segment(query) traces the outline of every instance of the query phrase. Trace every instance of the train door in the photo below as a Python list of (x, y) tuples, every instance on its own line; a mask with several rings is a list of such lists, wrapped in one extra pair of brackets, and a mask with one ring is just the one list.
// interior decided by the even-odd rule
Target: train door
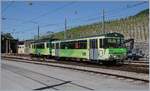
[(97, 39), (90, 39), (90, 59), (95, 60), (99, 59), (98, 58), (98, 43)]
[(39, 44), (35, 44), (35, 53), (36, 55), (40, 55), (39, 50)]
[(99, 57), (101, 58), (98, 58), (102, 60), (104, 56), (104, 39), (99, 39)]
[(55, 56), (59, 56), (59, 43), (56, 43), (55, 52)]
[(49, 54), (52, 55), (52, 45), (51, 41), (49, 42), (48, 43)]

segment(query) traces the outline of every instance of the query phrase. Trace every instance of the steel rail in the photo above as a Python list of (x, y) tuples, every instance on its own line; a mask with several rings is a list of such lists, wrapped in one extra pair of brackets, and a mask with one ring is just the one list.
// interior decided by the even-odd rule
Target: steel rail
[[(98, 72), (98, 71), (87, 70), (87, 69), (80, 69), (81, 68), (67, 67), (67, 66), (64, 66), (62, 65), (61, 67), (60, 65), (52, 65), (52, 64), (48, 64), (44, 62), (39, 62), (39, 61), (36, 62), (36, 61), (29, 60), (29, 61), (24, 61), (20, 58), (19, 59), (21, 59), (21, 60), (16, 60), (17, 58), (14, 58), (12, 59), (12, 57), (5, 57), (5, 59), (11, 60), (11, 61), (16, 61), (16, 62), (25, 62), (26, 63), (38, 64), (38, 65), (48, 65), (48, 66), (59, 67), (59, 68), (67, 68), (67, 69), (79, 70), (79, 71), (84, 71), (84, 72), (92, 72), (92, 73), (97, 73), (97, 74), (104, 74), (104, 75), (109, 75), (110, 76), (122, 77), (122, 78), (126, 78), (127, 79), (139, 80), (139, 81), (149, 82), (149, 79), (140, 79), (140, 78), (130, 77), (130, 76), (124, 76), (124, 75), (120, 75), (120, 74), (111, 74), (112, 73)], [(25, 60), (27, 60), (26, 58)], [(11, 58), (11, 59), (10, 58)], [(21, 61), (22, 60), (22, 61)]]

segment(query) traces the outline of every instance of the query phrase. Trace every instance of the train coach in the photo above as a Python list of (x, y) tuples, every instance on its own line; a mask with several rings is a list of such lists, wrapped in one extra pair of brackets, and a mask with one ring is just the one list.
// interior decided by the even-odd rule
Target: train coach
[(47, 42), (49, 41), (45, 42), (34, 42), (30, 44), (31, 48), (31, 51), (30, 56), (32, 57), (36, 57), (49, 58), (51, 55), (51, 42)]
[(124, 45), (124, 37), (122, 34), (114, 32), (115, 33), (108, 33), (100, 35), (87, 37), (75, 39), (65, 40), (54, 40), (41, 42), (37, 41), (38, 42), (32, 42), (30, 45), (30, 53), (31, 57), (38, 57), (49, 58), (54, 57), (58, 59), (77, 59), (86, 61), (94, 61), (99, 63), (100, 62), (106, 63), (111, 62), (122, 62), (126, 59), (127, 55), (127, 49)]
[(51, 42), (52, 46), (51, 55), (58, 58), (71, 58), (82, 59), (86, 59), (90, 61), (103, 62), (103, 63), (108, 62), (123, 62), (124, 60), (127, 56), (127, 50), (123, 44), (124, 38), (124, 36), (122, 34), (118, 33), (106, 33), (108, 34), (97, 35), (99, 36), (94, 36), (83, 38), (67, 40), (57, 41), (53, 41)]

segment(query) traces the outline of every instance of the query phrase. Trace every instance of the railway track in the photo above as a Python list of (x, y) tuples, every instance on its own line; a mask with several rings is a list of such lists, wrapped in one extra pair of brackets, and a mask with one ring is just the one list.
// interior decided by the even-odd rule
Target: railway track
[[(8, 55), (7, 58), (11, 58), (25, 59), (29, 61), (37, 61), (41, 62), (42, 61), (42, 62), (53, 63), (63, 64), (74, 65), (87, 67), (100, 68), (111, 69), (125, 71), (133, 72), (142, 73), (149, 74), (149, 64), (143, 64), (135, 63), (137, 64), (133, 63), (126, 63), (122, 65), (122, 64), (115, 65), (109, 64), (111, 65), (96, 64), (98, 63), (92, 63), (88, 61), (83, 61), (67, 60), (63, 60), (47, 59), (43, 60), (44, 59), (35, 58), (31, 59), (30, 57), (26, 57), (14, 56), (10, 56), (8, 57)], [(2, 56), (2, 57), (6, 57), (6, 56)]]
[[(137, 73), (133, 75), (130, 75), (131, 72), (122, 72), (126, 75), (124, 75), (121, 73), (120, 72), (122, 71), (118, 71), (118, 73), (115, 73), (118, 69), (113, 70), (115, 72), (113, 73), (112, 71), (111, 73), (112, 68), (111, 70), (112, 66), (110, 67), (107, 66), (108, 67), (110, 71), (109, 70), (107, 73), (105, 70), (99, 71), (100, 67), (101, 67), (103, 70), (106, 66), (102, 67), (100, 65), (98, 68), (98, 65), (94, 65), (97, 66), (93, 68), (93, 67), (90, 66), (92, 65), (85, 66), (85, 63), (84, 66), (80, 64), (76, 65), (70, 64), (72, 65), (68, 65), (64, 63), (60, 63), (58, 60), (57, 63), (54, 61), (48, 62), (48, 60), (45, 62), (38, 61), (28, 60), (27, 62), (25, 58), (24, 60), (20, 58), (5, 57), (4, 58), (6, 59), (14, 61), (23, 62), (32, 63), (42, 65), (49, 65), (51, 66), (64, 68), (76, 70), (88, 72), (91, 72), (99, 74), (104, 74), (106, 75), (119, 77), (129, 79), (138, 80), (146, 82), (149, 82), (148, 75), (148, 74), (143, 75), (146, 77), (142, 78), (142, 77), (143, 76), (139, 77), (136, 75), (141, 75)], [(98, 70), (93, 70), (93, 69), (97, 69)], [(90, 70), (88, 69), (89, 67), (90, 69)], [(113, 68), (114, 69), (114, 65)], [(117, 68), (116, 66), (115, 68)], [(121, 66), (120, 67), (121, 69)]]

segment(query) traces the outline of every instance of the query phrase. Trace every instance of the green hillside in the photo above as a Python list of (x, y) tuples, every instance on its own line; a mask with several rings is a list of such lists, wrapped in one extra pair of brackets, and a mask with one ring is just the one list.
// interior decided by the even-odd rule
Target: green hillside
[[(149, 9), (145, 9), (147, 10), (144, 10), (136, 14), (136, 15), (125, 18), (120, 19), (116, 20), (108, 21), (105, 22), (105, 32), (118, 32), (124, 34), (126, 38), (135, 38), (136, 41), (147, 41), (148, 39), (148, 35), (149, 37), (148, 32), (149, 34), (148, 29), (149, 31), (148, 27), (149, 17), (148, 19), (149, 13)], [(80, 26), (72, 28), (67, 30), (67, 37), (68, 39), (73, 38), (85, 37), (86, 36), (97, 35), (103, 33), (102, 30), (102, 24), (101, 22), (97, 22), (92, 24)], [(62, 39), (64, 38), (64, 32), (58, 32), (53, 35), (53, 38)], [(48, 36), (43, 36), (45, 37), (41, 37), (43, 38), (50, 37)]]

